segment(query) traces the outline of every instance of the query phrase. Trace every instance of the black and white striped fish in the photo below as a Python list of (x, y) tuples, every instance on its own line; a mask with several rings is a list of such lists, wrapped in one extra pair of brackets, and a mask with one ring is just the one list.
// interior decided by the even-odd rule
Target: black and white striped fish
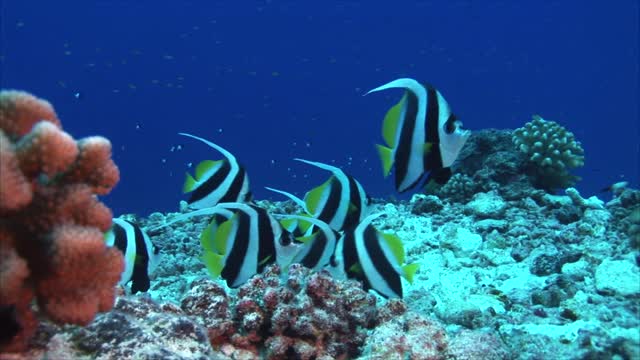
[(196, 139), (206, 144), (220, 152), (225, 158), (215, 161), (209, 160), (205, 160), (198, 164), (195, 171), (195, 178), (187, 173), (183, 188), (183, 193), (191, 193), (188, 200), (189, 208), (196, 209), (201, 209), (211, 207), (222, 202), (246, 202), (251, 200), (251, 195), (249, 187), (249, 180), (245, 170), (231, 153), (218, 145), (199, 137), (185, 133), (178, 134)]
[(339, 233), (333, 229), (323, 221), (307, 216), (293, 215), (276, 215), (283, 218), (280, 222), (284, 228), (293, 234), (302, 234), (297, 236), (293, 239), (304, 244), (295, 254), (290, 263), (299, 263), (308, 268), (317, 271), (321, 270), (330, 262), (335, 250)]
[(334, 230), (339, 231), (356, 225), (367, 215), (369, 199), (362, 186), (355, 178), (343, 172), (340, 168), (322, 163), (296, 158), (295, 160), (303, 162), (332, 172), (332, 176), (323, 184), (307, 192), (303, 200), (290, 193), (280, 190), (267, 187), (267, 189), (285, 195), (302, 207), (306, 213), (329, 224)]
[(470, 134), (467, 130), (461, 129), (462, 123), (456, 119), (444, 97), (432, 86), (428, 84), (423, 85), (413, 79), (407, 78), (401, 78), (371, 90), (366, 94), (392, 88), (403, 88), (407, 90), (401, 100), (388, 111), (385, 117), (382, 131), (386, 146), (376, 145), (382, 162), (385, 178), (395, 165), (395, 188), (400, 192), (406, 191), (417, 185), (426, 173), (430, 172), (429, 176), (438, 182), (445, 183), (451, 175), (450, 167), (456, 159)]
[(379, 213), (368, 216), (356, 228), (345, 231), (337, 243), (335, 254), (329, 270), (332, 275), (338, 278), (354, 278), (363, 282), (365, 289), (371, 289), (388, 298), (401, 298), (403, 294), (401, 276), (411, 282), (418, 267), (417, 263), (405, 264), (405, 252), (401, 240), (394, 234), (380, 232), (370, 224), (376, 218), (383, 214)]
[(146, 232), (133, 222), (119, 218), (114, 218), (112, 227), (105, 235), (105, 242), (107, 246), (115, 246), (123, 253), (125, 260), (125, 268), (121, 276), (119, 284), (124, 286), (131, 281), (131, 293), (146, 292), (150, 286), (150, 281), (149, 276), (155, 269), (159, 263), (161, 258), (158, 247), (154, 246)]
[(201, 244), (203, 248), (203, 253), (201, 257), (213, 278), (222, 277), (230, 287), (237, 287), (243, 284), (252, 276), (261, 272), (266, 266), (275, 262), (282, 267), (288, 266), (300, 246), (293, 243), (291, 235), (281, 227), (280, 223), (264, 209), (257, 206), (243, 203), (221, 203), (212, 208), (205, 209), (208, 214), (213, 215), (211, 221), (201, 236)]

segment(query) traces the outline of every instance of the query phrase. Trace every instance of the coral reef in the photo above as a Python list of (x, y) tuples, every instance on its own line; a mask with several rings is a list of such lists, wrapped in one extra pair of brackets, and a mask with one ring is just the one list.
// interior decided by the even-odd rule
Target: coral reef
[(536, 189), (533, 184), (537, 181), (535, 176), (531, 175), (530, 165), (524, 154), (514, 149), (511, 132), (505, 130), (487, 129), (472, 133), (458, 159), (452, 167), (454, 175), (445, 185), (439, 188), (426, 189), (427, 193), (432, 193), (446, 201), (460, 203), (465, 203), (471, 200), (476, 193), (481, 192), (497, 191), (504, 199), (520, 199), (533, 196), (541, 195), (545, 192)]
[[(63, 130), (52, 106), (47, 102), (22, 91), (1, 91), (0, 96), (0, 256), (0, 307), (3, 311), (3, 323), (13, 323), (15, 331), (0, 340), (0, 351), (17, 351), (25, 348), (37, 326), (37, 316), (41, 315), (60, 323), (88, 324), (97, 312), (110, 310), (114, 300), (114, 290), (123, 268), (123, 258), (118, 250), (105, 247), (102, 234), (111, 226), (112, 212), (95, 197), (109, 192), (119, 179), (118, 169), (111, 159), (111, 144), (103, 137), (90, 137), (76, 141)], [(37, 299), (37, 307), (31, 303)]]
[[(358, 281), (334, 279), (326, 271), (314, 272), (296, 264), (284, 270), (273, 264), (238, 288), (229, 290), (220, 279), (211, 279), (200, 260), (199, 236), (210, 219), (194, 217), (149, 235), (164, 252), (164, 260), (153, 275), (149, 294), (135, 296), (120, 294), (112, 311), (98, 315), (89, 326), (59, 325), (45, 318), (41, 321), (27, 351), (14, 357), (43, 358), (290, 359), (545, 359), (550, 357), (568, 359), (616, 358), (627, 359), (640, 358), (640, 253), (640, 191), (624, 187), (613, 192), (614, 198), (606, 203), (596, 197), (585, 198), (571, 187), (556, 195), (549, 192), (549, 182), (540, 187), (540, 167), (558, 168), (531, 160), (530, 155), (515, 148), (511, 131), (485, 130), (473, 133), (454, 168), (453, 180), (430, 195), (416, 195), (408, 202), (384, 202), (373, 198), (371, 213), (385, 212), (386, 216), (374, 219), (375, 228), (396, 233), (402, 239), (407, 261), (421, 265), (412, 283), (404, 285), (404, 299), (387, 300), (364, 290)], [(60, 210), (43, 206), (28, 210), (52, 227), (39, 227), (48, 237), (37, 237), (39, 248), (51, 249), (42, 268), (0, 230), (1, 317), (18, 315), (22, 326), (35, 317), (27, 302), (36, 295), (42, 310), (52, 312), (36, 286), (39, 280), (31, 274), (58, 274), (48, 259), (59, 259), (58, 247), (41, 246), (63, 238), (54, 232), (60, 218), (75, 225), (81, 220), (55, 217), (85, 202), (62, 202)], [(2, 135), (1, 171), (13, 170), (12, 177), (2, 178), (0, 190), (15, 197), (0, 198), (1, 230), (8, 227), (7, 219), (20, 219), (38, 193), (56, 186), (66, 186), (71, 173), (55, 164), (46, 170), (16, 172), (22, 165), (17, 155), (21, 137), (30, 137), (31, 125), (20, 135)], [(256, 204), (275, 213), (290, 213), (296, 210), (288, 203), (260, 201)], [(138, 219), (140, 224), (154, 229), (176, 215), (155, 213), (147, 219)], [(28, 202), (19, 197), (23, 188), (33, 192)], [(90, 194), (107, 189), (91, 182)], [(98, 300), (102, 294), (87, 298), (79, 295), (77, 301)], [(67, 165), (81, 174), (88, 166)], [(70, 310), (83, 312), (88, 308), (71, 304)], [(9, 294), (13, 300), (25, 295), (25, 302), (7, 301)], [(22, 344), (31, 333), (22, 332)], [(105, 276), (88, 271), (86, 276)], [(19, 174), (30, 180), (26, 186)], [(48, 210), (47, 216), (33, 211)], [(100, 267), (102, 258), (93, 260)], [(52, 321), (61, 318), (50, 314)]]
[[(570, 169), (581, 165), (584, 161), (579, 143), (572, 139), (572, 135), (566, 130), (561, 131), (559, 125), (546, 125), (551, 139), (546, 151), (553, 147), (551, 143), (559, 141), (575, 145), (575, 149), (563, 149), (564, 153), (555, 158), (551, 157), (551, 165), (546, 161), (535, 162), (531, 160), (532, 155), (518, 149), (514, 143), (519, 144), (521, 148), (537, 148), (541, 145), (525, 145), (533, 141), (530, 134), (531, 122), (524, 128), (512, 131), (506, 130), (487, 129), (475, 132), (471, 135), (452, 169), (454, 174), (448, 182), (440, 187), (429, 186), (425, 190), (428, 194), (435, 194), (444, 201), (465, 203), (471, 200), (476, 193), (495, 191), (507, 201), (529, 197), (537, 200), (546, 193), (552, 193), (556, 190), (571, 186), (578, 178), (569, 173)], [(551, 129), (564, 136), (560, 141), (557, 134), (551, 135)], [(555, 150), (546, 155), (553, 156)], [(533, 120), (536, 124), (542, 120)]]
[(584, 165), (584, 151), (580, 143), (575, 140), (573, 133), (569, 131), (554, 121), (548, 121), (534, 114), (532, 121), (513, 131), (513, 142), (518, 149), (527, 156), (528, 160), (536, 165), (533, 169), (536, 174), (536, 185), (544, 189), (564, 188), (573, 184), (578, 178), (570, 174), (569, 170)]
[(221, 286), (210, 280), (198, 281), (182, 300), (181, 305), (185, 312), (196, 317), (208, 330), (211, 343), (227, 354), (237, 356), (242, 353), (261, 354), (268, 359), (320, 359), (353, 358), (359, 353), (359, 348), (365, 341), (367, 329), (374, 327), (377, 313), (375, 297), (363, 291), (361, 285), (355, 281), (341, 282), (334, 280), (326, 272), (314, 273), (298, 264), (294, 264), (289, 269), (284, 281), (280, 280), (281, 275), (278, 267), (274, 265), (268, 268), (263, 276), (256, 276), (240, 288), (234, 297), (229, 296)]

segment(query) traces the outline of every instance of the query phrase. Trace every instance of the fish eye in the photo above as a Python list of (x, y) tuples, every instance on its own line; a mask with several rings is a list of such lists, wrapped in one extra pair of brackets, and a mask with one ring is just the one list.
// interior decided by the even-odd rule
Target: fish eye
[(460, 123), (461, 122), (457, 121), (457, 117), (453, 114), (451, 114), (445, 123), (444, 129), (447, 134), (452, 134), (456, 129), (459, 125)]
[(279, 239), (281, 245), (286, 246), (292, 244), (294, 240), (293, 235), (287, 232), (283, 232)]

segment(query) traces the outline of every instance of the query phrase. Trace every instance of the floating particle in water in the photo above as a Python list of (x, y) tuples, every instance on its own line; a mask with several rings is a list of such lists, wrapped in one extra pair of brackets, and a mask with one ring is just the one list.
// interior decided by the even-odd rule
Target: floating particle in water
[(190, 168), (194, 165), (192, 164), (194, 163), (190, 162), (188, 163), (187, 164), (187, 168)]
[(276, 71), (272, 71), (271, 75), (274, 77), (276, 77), (280, 76), (280, 72)]
[(82, 98), (83, 96), (81, 92), (76, 92), (73, 94), (74, 98), (78, 100)]
[(306, 147), (309, 148), (310, 148), (312, 144), (311, 141), (306, 141), (305, 144)]
[(176, 146), (176, 150), (180, 151), (181, 149), (182, 151), (182, 146), (183, 145), (179, 144)]
[(219, 134), (222, 134), (223, 133), (223, 129), (221, 128), (219, 128), (218, 131)]
[(135, 126), (136, 130), (140, 130), (142, 128), (141, 124), (137, 123)]
[(276, 161), (273, 159), (270, 160), (271, 165), (275, 165)]
[(161, 161), (162, 163), (166, 163), (168, 161), (164, 158), (162, 158)]

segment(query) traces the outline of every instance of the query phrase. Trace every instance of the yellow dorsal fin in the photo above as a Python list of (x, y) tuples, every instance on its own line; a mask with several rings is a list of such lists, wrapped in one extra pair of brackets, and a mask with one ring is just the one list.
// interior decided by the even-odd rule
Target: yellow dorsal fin
[(315, 216), (320, 202), (326, 189), (330, 186), (333, 178), (332, 175), (326, 182), (315, 188), (309, 191), (306, 195), (304, 200), (306, 205), (307, 210), (311, 215)]
[(222, 160), (212, 161), (214, 160), (204, 160), (197, 165), (195, 172), (195, 177), (198, 181), (202, 181), (207, 173), (208, 172), (222, 162)]
[(419, 267), (419, 263), (413, 263), (411, 264), (407, 264), (402, 267), (403, 271), (403, 276), (411, 283), (413, 283), (414, 276), (417, 271)]
[(188, 193), (193, 191), (197, 187), (198, 183), (189, 173), (186, 173), (186, 177), (183, 186), (183, 193)]
[(224, 266), (223, 261), (223, 256), (219, 254), (213, 252), (205, 251), (200, 258), (203, 262), (207, 268), (211, 277), (215, 279), (219, 277), (222, 271)]
[(406, 100), (406, 95), (404, 95), (398, 103), (389, 109), (389, 110), (386, 114), (383, 122), (382, 135), (387, 145), (392, 148), (396, 148), (396, 136), (397, 132), (400, 122), (400, 118), (403, 106)]
[(298, 219), (286, 218), (279, 221), (282, 227), (286, 230), (290, 232), (293, 232), (298, 226)]
[(316, 233), (306, 236), (296, 237), (295, 239), (300, 242), (306, 244), (312, 242), (315, 237), (317, 236), (317, 231)]
[(403, 247), (402, 243), (400, 239), (396, 234), (388, 233), (380, 233), (383, 240), (387, 245), (398, 264), (398, 265), (402, 265), (404, 262), (405, 256)]
[(389, 174), (393, 165), (393, 150), (390, 148), (377, 144), (376, 147), (378, 151), (379, 156), (381, 160), (383, 169), (383, 174), (386, 178)]
[(203, 249), (210, 252), (214, 251), (213, 243), (214, 235), (218, 227), (218, 226), (213, 219), (203, 231), (200, 236), (200, 242)]
[(213, 241), (213, 250), (219, 254), (226, 254), (226, 249), (230, 234), (234, 224), (237, 220), (237, 214), (234, 214), (231, 218), (224, 222), (219, 225), (215, 233)]
[[(311, 222), (302, 220), (298, 223), (298, 228), (300, 229), (302, 233), (306, 233), (309, 229), (309, 228), (313, 226), (313, 225)], [(309, 217), (308, 216), (310, 215), (306, 214), (301, 214), (301, 216)]]

